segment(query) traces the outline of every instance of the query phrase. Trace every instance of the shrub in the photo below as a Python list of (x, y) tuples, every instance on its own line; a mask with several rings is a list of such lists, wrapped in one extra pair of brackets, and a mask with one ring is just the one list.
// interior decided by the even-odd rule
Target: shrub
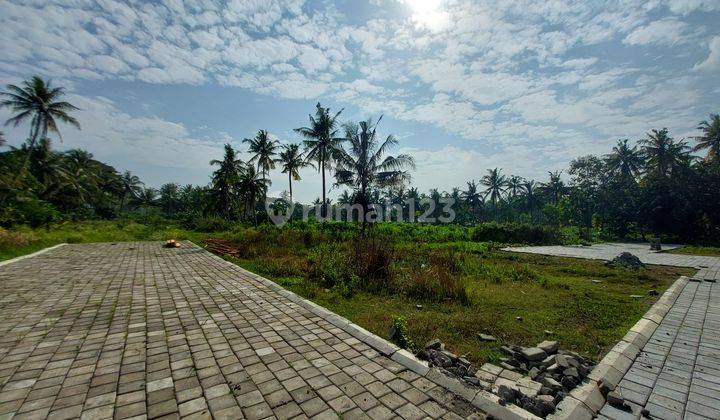
[(520, 223), (508, 223), (488, 222), (477, 225), (472, 229), (471, 236), (472, 240), (480, 242), (485, 241), (491, 241), (505, 243), (532, 244), (559, 244), (563, 242), (562, 236), (558, 230), (547, 226), (535, 225)]
[(413, 340), (409, 336), (408, 330), (407, 323), (404, 317), (393, 317), (393, 323), (390, 329), (390, 339), (400, 347), (404, 349), (414, 350), (415, 346)]
[(321, 244), (310, 251), (308, 255), (308, 276), (326, 287), (330, 288), (343, 281), (348, 272), (348, 268), (346, 252), (338, 244)]
[(372, 237), (366, 236), (360, 236), (353, 242), (349, 258), (349, 262), (352, 273), (362, 280), (364, 288), (375, 291), (379, 291), (386, 290), (393, 276), (392, 267), (395, 257), (394, 245), (390, 239), (376, 236)]
[(37, 241), (39, 238), (33, 233), (27, 233), (16, 231), (12, 231), (0, 228), (0, 248), (8, 248), (21, 247), (26, 246), (33, 242)]

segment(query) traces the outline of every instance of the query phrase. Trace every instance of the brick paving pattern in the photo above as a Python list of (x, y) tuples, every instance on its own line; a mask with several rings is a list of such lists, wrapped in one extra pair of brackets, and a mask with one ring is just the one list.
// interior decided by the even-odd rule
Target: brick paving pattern
[(720, 419), (720, 287), (715, 283), (719, 280), (720, 258), (651, 252), (648, 245), (628, 244), (602, 244), (589, 247), (562, 246), (509, 248), (508, 250), (552, 255), (609, 260), (624, 250), (639, 256), (643, 263), (700, 268), (690, 281), (680, 282), (682, 289), (679, 295), (630, 366), (620, 381), (617, 388), (632, 411), (621, 410), (605, 402), (597, 418), (623, 420), (647, 418), (658, 419)]
[(454, 418), (476, 416), (474, 410), (447, 390), (409, 370), (243, 271), (187, 243), (178, 249), (163, 249), (159, 243), (130, 243), (69, 245), (0, 267), (0, 418), (105, 419), (186, 418), (190, 419), (331, 418)]

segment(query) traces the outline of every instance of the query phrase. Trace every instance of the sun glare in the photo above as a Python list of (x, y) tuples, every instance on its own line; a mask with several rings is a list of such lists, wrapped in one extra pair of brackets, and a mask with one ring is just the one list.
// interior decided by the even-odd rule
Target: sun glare
[(409, 6), (412, 11), (412, 20), (419, 26), (423, 26), (433, 30), (438, 30), (445, 26), (449, 20), (449, 16), (448, 13), (441, 10), (443, 0), (405, 0), (405, 3)]

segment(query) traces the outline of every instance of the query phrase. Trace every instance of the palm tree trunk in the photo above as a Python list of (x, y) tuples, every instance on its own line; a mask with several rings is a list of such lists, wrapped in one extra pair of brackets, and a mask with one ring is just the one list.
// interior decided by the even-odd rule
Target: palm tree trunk
[(326, 204), (326, 202), (325, 171), (325, 161), (324, 157), (321, 163), (322, 181), (322, 194), (321, 213), (321, 217), (325, 218), (326, 214), (325, 208)]
[(25, 171), (29, 163), (30, 157), (35, 144), (37, 141), (38, 134), (40, 131), (41, 120), (40, 116), (38, 116), (34, 125), (31, 129), (30, 135), (29, 139), (31, 140), (24, 161), (22, 166), (18, 172), (15, 177), (16, 182)]
[(292, 180), (292, 176), (291, 171), (288, 171), (289, 186), (290, 200), (291, 207), (294, 202), (293, 201)]

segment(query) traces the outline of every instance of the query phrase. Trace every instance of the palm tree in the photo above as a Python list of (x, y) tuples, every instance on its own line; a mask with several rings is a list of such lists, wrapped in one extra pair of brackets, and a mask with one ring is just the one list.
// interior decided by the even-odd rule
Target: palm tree
[(118, 212), (121, 212), (123, 208), (126, 197), (129, 195), (132, 200), (138, 197), (142, 191), (142, 187), (144, 183), (140, 181), (139, 177), (135, 175), (132, 175), (130, 171), (125, 171), (121, 177), (122, 187), (122, 193)]
[(239, 186), (241, 193), (245, 200), (246, 205), (246, 209), (253, 213), (254, 222), (257, 226), (257, 218), (256, 205), (257, 201), (266, 195), (269, 184), (269, 180), (263, 177), (256, 171), (254, 166), (249, 165), (240, 173)]
[(299, 144), (290, 144), (284, 146), (284, 150), (280, 153), (278, 161), (282, 164), (282, 173), (288, 173), (289, 188), (290, 202), (293, 203), (293, 199), (292, 180), (301, 180), (299, 170), (304, 167), (309, 165), (310, 163), (304, 160)]
[(697, 128), (703, 131), (703, 135), (695, 137), (695, 139), (698, 143), (693, 147), (693, 151), (699, 151), (705, 149), (709, 149), (705, 160), (720, 163), (720, 114), (710, 114), (710, 121), (702, 121)]
[(611, 153), (605, 156), (606, 163), (610, 171), (614, 173), (618, 173), (626, 177), (635, 177), (639, 175), (644, 164), (644, 160), (642, 154), (636, 146), (629, 147), (627, 138), (622, 140), (618, 140), (616, 146), (614, 146)]
[(472, 214), (473, 218), (477, 218), (477, 209), (482, 206), (483, 200), (483, 196), (478, 190), (478, 184), (473, 180), (468, 182), (467, 183), (467, 189), (462, 194), (462, 196), (469, 208)]
[(4, 137), (4, 134), (1, 130), (0, 132), (0, 147), (4, 146), (6, 143), (6, 141)]
[(549, 181), (542, 184), (542, 188), (545, 193), (551, 197), (553, 204), (557, 205), (561, 197), (564, 195), (566, 188), (561, 178), (562, 171), (549, 171)]
[(345, 137), (348, 144), (348, 149), (341, 148), (337, 153), (336, 161), (337, 165), (335, 175), (337, 184), (349, 186), (355, 190), (355, 201), (363, 206), (364, 210), (368, 211), (370, 189), (376, 189), (399, 186), (410, 178), (407, 168), (415, 168), (414, 160), (410, 155), (400, 154), (396, 156), (385, 156), (389, 148), (398, 144), (396, 138), (390, 135), (381, 141), (377, 135), (377, 127), (381, 120), (382, 115), (375, 124), (372, 120), (363, 121), (358, 124), (349, 123), (345, 125)]
[(536, 193), (536, 182), (532, 180), (523, 184), (523, 194), (525, 199), (525, 203), (526, 207), (531, 215), (532, 217), (535, 213), (535, 211), (540, 205), (540, 201)]
[(147, 208), (153, 207), (157, 205), (158, 195), (157, 190), (151, 187), (144, 187), (146, 188), (141, 188), (140, 193), (134, 198), (133, 202), (137, 205), (142, 208), (144, 213), (147, 213)]
[[(0, 92), (0, 96), (8, 98), (0, 102), (0, 107), (5, 106), (10, 108), (16, 114), (5, 122), (5, 125), (17, 126), (28, 119), (32, 120), (28, 139), (30, 148), (34, 147), (36, 140), (47, 137), (48, 132), (56, 133), (62, 140), (57, 124), (57, 120), (73, 125), (80, 130), (80, 125), (78, 121), (67, 113), (79, 109), (68, 102), (58, 100), (66, 93), (62, 87), (52, 87), (50, 81), (44, 81), (38, 76), (34, 76), (29, 80), (24, 81), (21, 87), (9, 84), (6, 91)], [(27, 167), (27, 161), (26, 157), (21, 173)]]
[(213, 173), (211, 183), (209, 208), (228, 218), (232, 214), (236, 198), (238, 198), (240, 181), (241, 176), (247, 168), (244, 164), (230, 144), (226, 144), (224, 156), (223, 160), (214, 160), (210, 161), (211, 165), (220, 167)]
[(67, 193), (62, 195), (73, 197), (76, 205), (86, 205), (94, 195), (95, 197), (99, 191), (98, 186), (100, 180), (96, 170), (96, 166), (91, 154), (83, 150), (76, 149), (66, 152), (66, 171), (68, 175), (64, 186)]
[(509, 199), (510, 198), (516, 198), (523, 189), (525, 181), (522, 177), (516, 175), (512, 175), (507, 179), (506, 184)]
[(486, 187), (485, 196), (490, 198), (491, 203), (496, 206), (498, 201), (502, 200), (502, 193), (507, 185), (507, 181), (505, 176), (501, 174), (501, 170), (497, 168), (487, 170), (487, 175), (483, 176), (480, 182)]
[(279, 143), (277, 140), (271, 140), (267, 131), (265, 130), (259, 130), (253, 139), (244, 139), (242, 143), (248, 143), (249, 147), (248, 152), (253, 154), (249, 162), (250, 163), (257, 163), (257, 170), (265, 180), (267, 174), (268, 176), (270, 170), (275, 168), (277, 150)]
[(688, 145), (683, 141), (676, 142), (673, 138), (669, 136), (667, 128), (664, 128), (658, 131), (653, 129), (651, 133), (647, 133), (647, 138), (639, 141), (644, 146), (643, 151), (647, 160), (646, 164), (650, 170), (654, 170), (663, 177), (666, 177), (670, 171), (683, 166), (688, 162)]
[(326, 197), (326, 184), (325, 175), (326, 167), (329, 168), (344, 138), (337, 137), (337, 118), (342, 113), (342, 109), (333, 116), (330, 112), (330, 108), (323, 108), (319, 102), (316, 104), (316, 111), (315, 116), (309, 115), (310, 126), (297, 128), (294, 131), (304, 137), (304, 144), (306, 151), (306, 159), (318, 162), (318, 169), (322, 175), (322, 201), (321, 214), (325, 217)]

